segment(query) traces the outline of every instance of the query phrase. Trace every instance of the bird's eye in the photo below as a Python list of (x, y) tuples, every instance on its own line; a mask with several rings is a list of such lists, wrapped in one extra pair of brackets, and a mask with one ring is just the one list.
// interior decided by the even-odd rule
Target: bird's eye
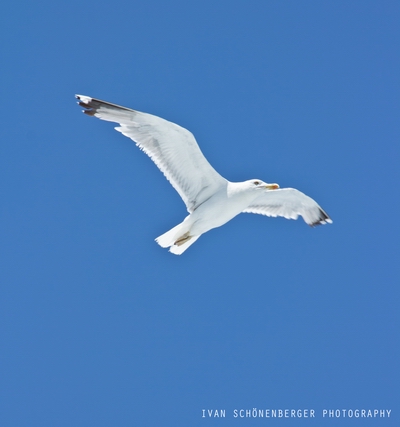
[(254, 181), (254, 185), (259, 185), (260, 183), (260, 181)]

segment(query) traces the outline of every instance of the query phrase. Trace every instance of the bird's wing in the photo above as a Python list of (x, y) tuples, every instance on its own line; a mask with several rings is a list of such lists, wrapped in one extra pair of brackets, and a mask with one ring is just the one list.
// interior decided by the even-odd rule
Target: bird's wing
[(119, 123), (120, 127), (114, 128), (134, 141), (138, 147), (150, 157), (180, 195), (190, 213), (228, 182), (211, 166), (202, 153), (192, 133), (178, 125), (156, 116), (140, 112), (86, 96), (76, 95), (80, 105), (85, 108), (84, 113), (108, 121)]
[(281, 216), (290, 219), (297, 219), (300, 214), (306, 223), (311, 226), (315, 226), (320, 224), (333, 223), (328, 215), (314, 200), (298, 190), (290, 188), (284, 188), (264, 192), (247, 208), (242, 212), (260, 214), (273, 217)]

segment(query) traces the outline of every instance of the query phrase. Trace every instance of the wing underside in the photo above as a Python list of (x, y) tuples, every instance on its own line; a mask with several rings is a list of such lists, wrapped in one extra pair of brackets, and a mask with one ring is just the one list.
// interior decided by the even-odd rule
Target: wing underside
[(114, 128), (133, 140), (139, 148), (149, 156), (163, 173), (182, 198), (190, 213), (228, 182), (221, 176), (210, 164), (204, 156), (191, 132), (180, 126), (159, 117), (149, 114), (140, 112), (86, 96), (76, 95), (79, 100), (79, 105), (85, 108), (84, 113), (104, 120), (118, 123), (121, 126)]
[(311, 226), (315, 226), (332, 222), (328, 214), (311, 198), (298, 190), (290, 188), (284, 188), (264, 192), (246, 209), (242, 212), (260, 214), (272, 217), (280, 216), (289, 219), (297, 219), (299, 215), (303, 217), (304, 221)]

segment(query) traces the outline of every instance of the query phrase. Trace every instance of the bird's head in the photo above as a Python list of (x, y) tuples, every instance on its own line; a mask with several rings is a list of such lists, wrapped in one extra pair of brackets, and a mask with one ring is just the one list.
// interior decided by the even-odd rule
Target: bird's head
[(279, 185), (275, 183), (271, 184), (266, 183), (261, 180), (257, 179), (254, 179), (247, 181), (249, 188), (256, 190), (274, 190), (279, 188)]

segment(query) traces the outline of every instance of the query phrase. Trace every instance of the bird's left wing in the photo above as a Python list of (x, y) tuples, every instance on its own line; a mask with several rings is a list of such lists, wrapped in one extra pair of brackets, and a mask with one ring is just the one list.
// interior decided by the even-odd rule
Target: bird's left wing
[(311, 226), (315, 226), (320, 224), (333, 223), (329, 216), (314, 200), (298, 190), (290, 188), (284, 188), (273, 190), (265, 191), (246, 209), (242, 212), (260, 214), (273, 217), (281, 216), (290, 219), (297, 219), (300, 214), (306, 223)]
[(180, 195), (190, 213), (198, 206), (228, 183), (209, 163), (204, 156), (191, 132), (178, 125), (156, 116), (140, 112), (83, 95), (75, 95), (80, 100), (79, 105), (85, 108), (84, 113), (108, 121), (119, 123), (120, 127), (114, 128), (134, 141), (138, 147), (150, 157)]

